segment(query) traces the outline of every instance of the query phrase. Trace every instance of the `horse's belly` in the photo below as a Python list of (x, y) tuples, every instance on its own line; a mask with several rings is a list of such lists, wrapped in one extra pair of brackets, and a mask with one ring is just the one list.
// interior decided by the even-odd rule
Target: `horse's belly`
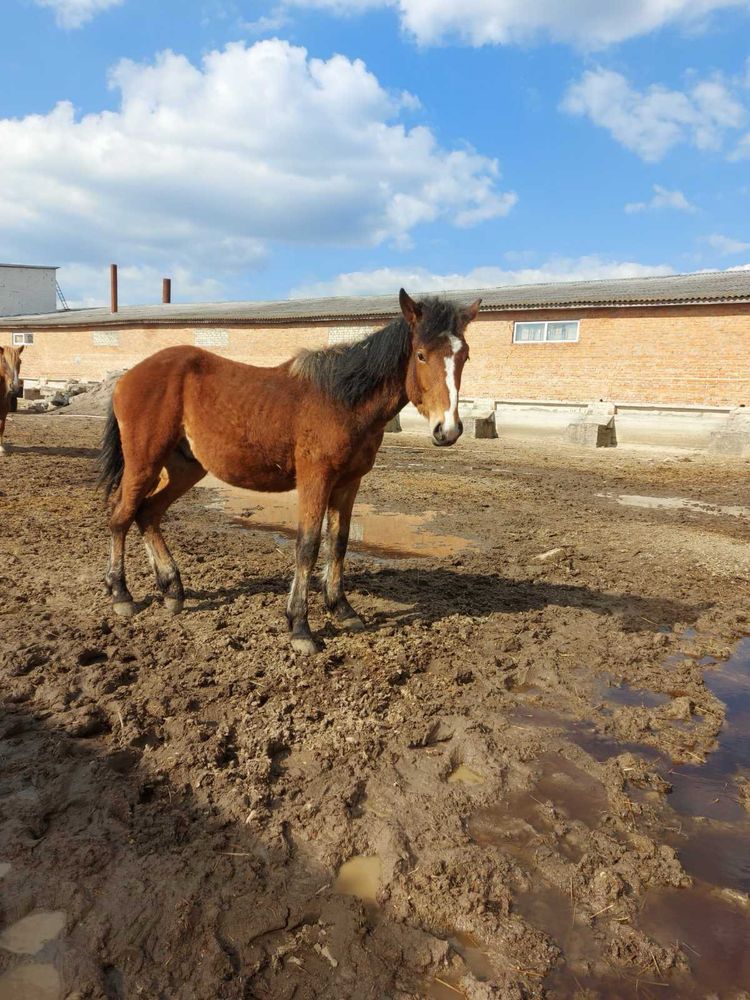
[(295, 488), (295, 475), (276, 470), (264, 470), (255, 468), (251, 470), (234, 469), (220, 470), (210, 470), (216, 477), (233, 486), (260, 492), (285, 492)]
[(186, 428), (186, 439), (195, 458), (206, 470), (217, 478), (233, 486), (259, 491), (284, 492), (295, 488), (295, 471), (293, 457), (287, 448), (277, 446), (272, 449), (258, 447), (230, 446), (219, 437), (206, 440), (206, 435), (191, 435)]

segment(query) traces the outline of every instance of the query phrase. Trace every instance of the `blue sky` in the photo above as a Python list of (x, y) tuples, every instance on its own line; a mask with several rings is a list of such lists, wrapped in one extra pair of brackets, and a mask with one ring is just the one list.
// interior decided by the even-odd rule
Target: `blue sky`
[(108, 262), (120, 263), (122, 302), (158, 301), (161, 275), (172, 275), (176, 300), (393, 292), (402, 284), (420, 290), (746, 266), (750, 254), (750, 0), (632, 0), (618, 4), (512, 0), (161, 0), (3, 0), (0, 41), (0, 260), (59, 264), (62, 289), (76, 305), (105, 302)]

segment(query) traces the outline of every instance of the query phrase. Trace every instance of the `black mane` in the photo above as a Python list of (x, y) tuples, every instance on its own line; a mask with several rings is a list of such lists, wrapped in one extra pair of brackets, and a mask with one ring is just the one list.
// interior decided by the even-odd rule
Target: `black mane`
[[(404, 318), (400, 317), (388, 325), (361, 340), (317, 350), (300, 352), (293, 361), (292, 374), (308, 379), (329, 396), (348, 407), (353, 407), (362, 402), (388, 379), (397, 375), (404, 366), (411, 348), (411, 332)], [(460, 306), (434, 297), (419, 301), (423, 316), (419, 328), (419, 342), (428, 347), (442, 335), (457, 332), (457, 322)]]

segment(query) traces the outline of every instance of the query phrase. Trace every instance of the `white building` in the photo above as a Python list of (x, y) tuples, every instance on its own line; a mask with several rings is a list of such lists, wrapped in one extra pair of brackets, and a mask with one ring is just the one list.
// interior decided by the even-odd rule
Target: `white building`
[(51, 313), (56, 311), (57, 302), (56, 285), (56, 267), (50, 267), (0, 264), (0, 316)]

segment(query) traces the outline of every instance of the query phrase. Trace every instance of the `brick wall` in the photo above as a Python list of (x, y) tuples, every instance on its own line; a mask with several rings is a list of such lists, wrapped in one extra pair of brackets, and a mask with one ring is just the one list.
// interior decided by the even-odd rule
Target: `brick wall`
[[(110, 371), (132, 367), (144, 358), (163, 348), (183, 344), (198, 344), (225, 357), (250, 363), (272, 366), (281, 363), (303, 347), (327, 345), (329, 324), (317, 326), (262, 327), (133, 327), (116, 329), (106, 326), (83, 329), (34, 329), (34, 344), (26, 347), (23, 358), (23, 376), (29, 378), (100, 380)], [(11, 334), (4, 330), (0, 330), (0, 343), (10, 343)]]
[[(558, 311), (481, 316), (468, 331), (471, 359), (465, 370), (461, 395), (514, 399), (542, 399), (581, 402), (603, 399), (627, 402), (720, 405), (750, 404), (750, 305), (638, 309), (616, 309), (562, 313)], [(580, 339), (574, 343), (512, 343), (514, 320), (580, 319)]]
[[(471, 360), (465, 370), (461, 395), (511, 399), (537, 399), (585, 402), (602, 398), (625, 402), (719, 405), (750, 404), (750, 305), (541, 312), (483, 315), (469, 329)], [(27, 377), (101, 379), (108, 371), (131, 366), (162, 347), (199, 341), (224, 356), (261, 365), (277, 365), (301, 348), (328, 344), (330, 331), (352, 331), (349, 322), (266, 327), (232, 326), (169, 328), (102, 328), (35, 330), (34, 345), (25, 348), (23, 374)], [(512, 343), (514, 320), (580, 319), (580, 340), (575, 343)], [(1, 330), (0, 343), (10, 343), (10, 332)]]

